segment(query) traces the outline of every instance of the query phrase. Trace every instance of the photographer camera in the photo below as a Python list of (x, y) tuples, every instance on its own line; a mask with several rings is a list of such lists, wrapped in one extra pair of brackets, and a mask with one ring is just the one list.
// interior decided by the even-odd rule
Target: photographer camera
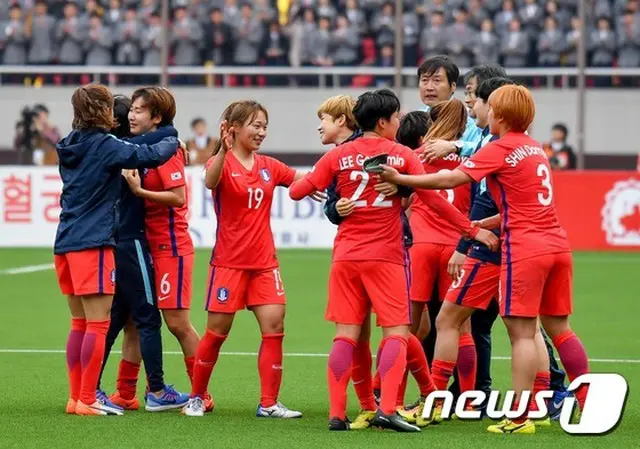
[(21, 119), (16, 125), (16, 130), (15, 147), (18, 152), (19, 165), (57, 165), (57, 155), (55, 147), (61, 136), (58, 129), (49, 122), (49, 110), (44, 104), (36, 104), (33, 108), (25, 107), (21, 113)]
[(27, 106), (22, 109), (20, 119), (16, 124), (15, 129), (14, 147), (18, 154), (18, 165), (30, 165), (34, 163), (34, 152), (36, 148), (38, 132), (34, 120), (37, 115), (37, 112)]

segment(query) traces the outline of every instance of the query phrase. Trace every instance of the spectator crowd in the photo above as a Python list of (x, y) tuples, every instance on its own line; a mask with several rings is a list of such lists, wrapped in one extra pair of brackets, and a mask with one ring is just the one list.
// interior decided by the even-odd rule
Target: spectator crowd
[[(362, 65), (392, 66), (394, 59), (395, 21), (394, 3), (386, 0), (171, 0), (169, 40), (171, 64), (181, 66), (226, 65), (247, 66), (339, 66)], [(403, 0), (403, 49), (405, 66), (416, 66), (421, 59), (436, 54), (449, 54), (461, 68), (494, 61), (507, 67), (576, 66), (580, 24), (577, 14), (578, 0)], [(1, 0), (0, 5), (0, 50), (3, 63), (12, 65), (33, 64), (159, 66), (163, 33), (158, 0)], [(587, 0), (588, 19), (586, 39), (590, 66), (640, 67), (640, 0)]]

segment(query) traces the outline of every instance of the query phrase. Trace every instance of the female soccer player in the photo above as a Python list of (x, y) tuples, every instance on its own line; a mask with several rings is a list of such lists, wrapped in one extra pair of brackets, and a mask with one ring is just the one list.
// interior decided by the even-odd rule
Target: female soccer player
[[(451, 282), (451, 278), (447, 272), (447, 263), (460, 238), (459, 231), (434, 211), (418, 197), (414, 196), (410, 209), (410, 223), (414, 238), (414, 243), (410, 250), (411, 268), (412, 330), (413, 336), (430, 334), (429, 310), (425, 306), (437, 285), (438, 299), (442, 301)], [(415, 150), (431, 139), (441, 139), (450, 141), (459, 139), (466, 127), (467, 114), (464, 104), (456, 98), (435, 104), (429, 113), (420, 111), (412, 112), (403, 117), (398, 134), (398, 142)], [(463, 383), (463, 391), (474, 389), (475, 373), (475, 348), (470, 333), (470, 324), (466, 323), (466, 332), (460, 340), (462, 360), (459, 366), (467, 369), (461, 369), (459, 373)], [(408, 410), (399, 410), (400, 414), (410, 422), (414, 422), (421, 427), (427, 425), (431, 421), (421, 418), (425, 399), (435, 388), (430, 377), (420, 382), (420, 398), (415, 407)], [(468, 185), (440, 193), (463, 214), (468, 215), (470, 193)], [(457, 167), (462, 161), (461, 157), (454, 153), (446, 157), (423, 164), (427, 173)], [(403, 399), (406, 384), (402, 384), (400, 394)], [(416, 349), (423, 349), (417, 337)]]
[[(416, 188), (444, 189), (487, 178), (487, 185), (501, 213), (496, 220), (485, 220), (488, 227), (500, 222), (503, 253), (500, 277), (500, 312), (506, 325), (512, 344), (512, 371), (518, 411), (526, 412), (528, 404), (519, 404), (522, 391), (533, 391), (534, 379), (540, 363), (535, 340), (538, 315), (546, 331), (550, 335), (571, 380), (588, 372), (588, 359), (582, 343), (570, 328), (568, 318), (572, 311), (572, 264), (571, 251), (565, 231), (559, 222), (554, 202), (549, 162), (540, 144), (525, 134), (535, 115), (535, 105), (530, 92), (523, 86), (506, 85), (496, 90), (488, 97), (490, 133), (501, 137), (484, 147), (455, 170), (420, 176), (404, 176), (391, 167), (384, 167), (383, 179)], [(512, 421), (508, 419), (487, 428), (492, 433), (535, 433), (535, 424), (525, 415)], [(587, 390), (583, 389), (576, 392), (579, 406), (583, 408)]]
[(121, 415), (122, 411), (108, 406), (96, 398), (96, 390), (104, 354), (106, 333), (109, 327), (111, 306), (115, 287), (114, 238), (115, 210), (120, 190), (120, 171), (124, 168), (142, 168), (159, 166), (176, 153), (179, 143), (176, 138), (168, 138), (153, 146), (128, 144), (107, 133), (113, 128), (113, 96), (104, 85), (91, 84), (76, 89), (71, 100), (74, 113), (72, 132), (57, 145), (63, 189), (61, 199), (62, 208), (54, 248), (56, 273), (62, 293), (67, 296), (72, 322), (66, 350), (70, 392), (66, 412), (82, 415)]
[[(115, 260), (116, 266), (116, 288), (111, 313), (111, 323), (107, 334), (105, 356), (103, 363), (103, 370), (111, 349), (121, 331), (127, 326), (122, 358), (120, 365), (116, 393), (109, 399), (100, 388), (97, 392), (98, 399), (109, 401), (124, 409), (131, 410), (139, 408), (139, 404), (135, 393), (141, 357), (144, 362), (149, 391), (153, 394), (152, 400), (147, 402), (147, 408), (152, 411), (179, 408), (185, 404), (188, 399), (188, 395), (177, 393), (171, 386), (164, 384), (161, 331), (162, 318), (157, 307), (157, 297), (153, 288), (155, 279), (151, 255), (145, 232), (145, 213), (144, 200), (134, 195), (123, 176), (119, 209), (119, 217), (116, 234)], [(114, 97), (114, 116), (117, 126), (111, 131), (115, 135), (133, 143), (153, 144), (168, 136), (178, 137), (177, 131), (171, 126), (162, 127), (160, 130), (132, 138), (128, 116), (131, 106), (131, 100), (122, 94)]]
[[(353, 356), (362, 325), (371, 308), (376, 310), (378, 325), (382, 327), (384, 337), (379, 354), (379, 368), (381, 380), (381, 402), (373, 424), (399, 431), (418, 432), (419, 428), (408, 423), (396, 413), (397, 394), (407, 366), (408, 335), (411, 320), (408, 299), (409, 278), (400, 217), (401, 205), (399, 196), (387, 198), (374, 189), (369, 172), (365, 170), (364, 158), (384, 155), (387, 161), (408, 173), (425, 173), (420, 160), (410, 149), (394, 142), (399, 124), (398, 115), (400, 104), (397, 97), (389, 90), (363, 93), (359, 98), (353, 112), (364, 133), (362, 138), (335, 148), (324, 155), (309, 174), (290, 187), (291, 199), (300, 199), (315, 190), (323, 189), (338, 177), (337, 191), (357, 201), (356, 212), (341, 222), (334, 244), (334, 251), (329, 284), (329, 299), (326, 318), (336, 324), (336, 336), (329, 358), (327, 376), (330, 394), (330, 430), (341, 431), (350, 429), (346, 416), (346, 388), (351, 377)], [(478, 229), (461, 213), (435, 192), (418, 191), (424, 200), (458, 227), (461, 233), (471, 234), (495, 246), (498, 240), (487, 231)]]
[(247, 307), (253, 312), (259, 324), (262, 338), (258, 359), (258, 365), (261, 383), (261, 399), (256, 411), (257, 417), (286, 418), (299, 418), (303, 413), (288, 409), (278, 401), (282, 372), (282, 344), (284, 336), (285, 295), (270, 224), (270, 212), (275, 186), (288, 186), (303, 175), (275, 159), (256, 154), (267, 134), (268, 114), (263, 106), (253, 100), (232, 103), (223, 114), (222, 135), (217, 153), (207, 163), (205, 183), (212, 192), (217, 220), (216, 243), (212, 253), (206, 299), (207, 317), (207, 331), (198, 345), (191, 398), (184, 410), (186, 416), (203, 416), (204, 408), (203, 398), (221, 347), (228, 335), (236, 312)]
[[(192, 273), (194, 257), (194, 247), (189, 233), (187, 220), (188, 206), (184, 168), (185, 164), (184, 152), (179, 152), (165, 164), (155, 169), (147, 170), (139, 177), (137, 171), (126, 172), (126, 179), (133, 193), (145, 201), (145, 223), (155, 274), (155, 285), (158, 306), (170, 331), (177, 339), (181, 346), (188, 375), (192, 381), (194, 359), (199, 339), (198, 335), (190, 321), (189, 314), (192, 292)], [(132, 105), (128, 116), (132, 134), (139, 135), (155, 131), (160, 127), (172, 124), (176, 111), (175, 99), (167, 89), (159, 87), (145, 87), (135, 91), (132, 96)], [(149, 411), (159, 411), (176, 407), (174, 394), (167, 398), (162, 394), (147, 393), (145, 408)], [(133, 364), (123, 362), (119, 376), (128, 377), (127, 367), (131, 367), (132, 373), (136, 378), (140, 360)], [(129, 398), (120, 398), (126, 402)], [(115, 395), (112, 399), (117, 403)]]

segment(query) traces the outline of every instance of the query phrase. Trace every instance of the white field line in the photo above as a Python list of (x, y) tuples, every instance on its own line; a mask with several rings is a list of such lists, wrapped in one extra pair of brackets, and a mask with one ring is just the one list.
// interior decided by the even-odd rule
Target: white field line
[[(66, 350), (56, 349), (0, 349), (0, 354), (64, 354)], [(594, 358), (589, 360), (590, 362), (595, 363), (633, 364), (640, 364), (640, 359), (612, 359)], [(317, 358), (327, 358), (329, 354), (323, 353), (285, 353), (285, 356), (290, 357)], [(221, 352), (221, 355), (230, 356), (257, 356), (258, 352)], [(496, 356), (491, 360), (507, 361), (512, 359), (510, 357), (500, 356)], [(182, 355), (182, 351), (164, 351), (163, 354), (170, 355)], [(120, 351), (112, 351), (112, 353), (120, 354)]]
[(13, 275), (31, 273), (50, 270), (55, 268), (53, 263), (47, 263), (49, 264), (30, 265), (21, 267), (17, 267), (5, 269), (0, 269), (0, 275)]

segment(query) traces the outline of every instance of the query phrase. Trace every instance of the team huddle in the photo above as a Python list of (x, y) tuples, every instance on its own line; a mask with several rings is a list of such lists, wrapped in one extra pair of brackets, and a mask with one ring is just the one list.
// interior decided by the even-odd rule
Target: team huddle
[[(146, 373), (145, 409), (154, 412), (180, 408), (185, 416), (199, 417), (215, 408), (207, 387), (237, 311), (247, 308), (254, 313), (262, 336), (258, 360), (260, 393), (256, 417), (300, 418), (303, 414), (280, 403), (286, 297), (270, 225), (270, 212), (275, 187), (288, 187), (291, 199), (325, 200), (324, 211), (330, 221), (338, 226), (328, 284), (326, 319), (337, 325), (326, 372), (330, 398), (329, 430), (361, 430), (372, 426), (410, 433), (443, 422), (443, 402), (437, 400), (431, 410), (423, 410), (431, 392), (450, 389), (456, 395), (473, 390), (490, 391), (491, 325), (501, 315), (512, 343), (513, 409), (522, 412), (519, 418), (505, 419), (487, 428), (492, 433), (535, 433), (537, 427), (550, 425), (550, 416), (532, 421), (527, 412), (537, 409), (536, 392), (551, 390), (564, 399), (564, 373), (558, 368), (549, 339), (555, 347), (570, 380), (588, 372), (587, 352), (567, 322), (572, 310), (572, 259), (567, 237), (556, 215), (549, 162), (540, 144), (525, 134), (536, 114), (531, 92), (509, 80), (499, 66), (476, 67), (467, 77), (466, 104), (452, 97), (460, 71), (446, 56), (427, 59), (418, 70), (423, 109), (400, 116), (400, 101), (389, 89), (363, 93), (357, 100), (344, 95), (327, 99), (318, 109), (321, 143), (334, 145), (307, 174), (257, 152), (267, 134), (269, 118), (266, 108), (253, 100), (230, 103), (222, 114), (220, 140), (206, 165), (205, 186), (211, 190), (217, 225), (205, 291), (206, 331), (200, 338), (190, 321), (194, 251), (187, 224), (188, 204), (185, 170), (189, 158), (172, 125), (177, 108), (172, 93), (161, 87), (137, 89), (130, 98), (112, 95), (104, 85), (82, 86), (73, 94), (74, 130), (57, 145), (63, 187), (62, 210), (54, 250), (57, 276), (73, 317), (66, 350), (70, 393), (66, 413), (82, 415), (119, 415), (139, 408), (136, 389), (141, 362)], [(192, 392), (182, 394), (164, 382), (160, 329), (163, 320), (182, 348)], [(124, 339), (115, 392), (109, 396), (99, 386), (111, 347), (122, 330)], [(346, 415), (348, 383), (352, 382), (361, 407), (353, 422)], [(371, 311), (384, 336), (377, 349), (375, 374), (371, 349)], [(417, 381), (420, 396), (415, 403), (404, 406), (408, 372)], [(586, 390), (576, 390), (576, 415), (585, 404)], [(468, 403), (464, 410), (482, 410), (482, 405)]]

